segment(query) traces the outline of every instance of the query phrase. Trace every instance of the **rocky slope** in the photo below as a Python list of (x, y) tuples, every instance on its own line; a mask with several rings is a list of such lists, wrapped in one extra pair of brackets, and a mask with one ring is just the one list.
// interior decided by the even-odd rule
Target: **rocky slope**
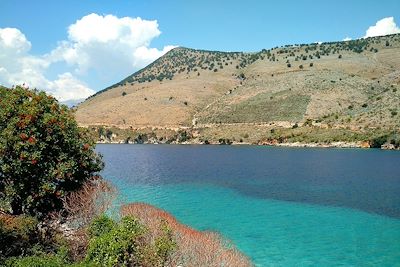
[(118, 83), (99, 92), (78, 106), (76, 116), (80, 124), (96, 130), (101, 137), (100, 127), (113, 128), (114, 134), (119, 131), (119, 137), (135, 139), (140, 133), (153, 134), (156, 140), (173, 138), (183, 131), (187, 132), (187, 138), (201, 142), (208, 141), (218, 143), (221, 138), (251, 143), (261, 143), (267, 140), (279, 140), (283, 142), (335, 142), (339, 141), (358, 142), (367, 141), (384, 136), (390, 141), (397, 142), (400, 123), (400, 34), (343, 42), (293, 45), (265, 50), (255, 53), (204, 51), (180, 47), (172, 50), (148, 66)]

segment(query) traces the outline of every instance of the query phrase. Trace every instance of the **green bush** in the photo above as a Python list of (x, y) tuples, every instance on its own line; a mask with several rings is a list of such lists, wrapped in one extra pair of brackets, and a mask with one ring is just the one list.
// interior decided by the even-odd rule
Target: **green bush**
[(66, 193), (77, 189), (103, 167), (100, 156), (94, 150), (94, 142), (89, 136), (87, 132), (79, 128), (74, 118), (74, 114), (64, 105), (60, 105), (56, 99), (36, 90), (31, 90), (18, 86), (12, 90), (0, 86), (0, 210), (6, 211), (12, 214), (20, 214), (24, 213), (36, 215), (40, 217), (54, 210), (62, 208), (62, 198)]
[(373, 148), (381, 148), (382, 145), (388, 141), (388, 135), (381, 135), (383, 136), (379, 136), (371, 139), (373, 140), (370, 141), (370, 146)]
[(101, 215), (101, 216), (96, 219), (97, 220), (92, 221), (89, 227), (89, 235), (91, 238), (96, 237), (98, 237), (110, 231), (115, 228), (116, 225), (114, 221), (105, 215)]
[(37, 227), (38, 221), (33, 217), (23, 215), (19, 216), (8, 216), (2, 215), (0, 218), (0, 262), (2, 259), (2, 257), (7, 257), (16, 256), (29, 253), (34, 244), (38, 244)]
[(117, 223), (105, 216), (101, 216), (95, 219), (91, 225), (89, 230), (92, 235), (88, 248), (85, 263), (90, 264), (97, 264), (103, 266), (165, 266), (169, 260), (172, 252), (175, 250), (176, 244), (173, 238), (173, 233), (167, 223), (163, 222), (159, 234), (154, 237), (154, 241), (150, 238), (151, 232), (135, 218), (127, 216), (122, 218), (121, 222)]
[(20, 258), (14, 258), (7, 260), (5, 266), (10, 267), (55, 267), (66, 266), (66, 263), (61, 259), (56, 256), (52, 255), (45, 255), (43, 256), (32, 256)]
[[(126, 266), (134, 263), (138, 260), (140, 255), (138, 251), (141, 247), (139, 243), (142, 236), (145, 232), (145, 228), (136, 219), (129, 217), (124, 217), (119, 225), (115, 224), (109, 231), (98, 231), (99, 233), (104, 232), (101, 235), (93, 237), (90, 241), (86, 257), (86, 262), (92, 262), (96, 264), (101, 264), (104, 266)], [(102, 221), (105, 219), (100, 217), (97, 221), (95, 220), (92, 225), (103, 225), (103, 223), (97, 223), (98, 220)], [(107, 230), (110, 225), (106, 223)]]
[(162, 234), (155, 240), (155, 244), (156, 254), (161, 260), (161, 265), (164, 266), (164, 265), (168, 260), (172, 251), (176, 248), (176, 243), (173, 238), (173, 234), (171, 230), (166, 222), (163, 222), (162, 227)]

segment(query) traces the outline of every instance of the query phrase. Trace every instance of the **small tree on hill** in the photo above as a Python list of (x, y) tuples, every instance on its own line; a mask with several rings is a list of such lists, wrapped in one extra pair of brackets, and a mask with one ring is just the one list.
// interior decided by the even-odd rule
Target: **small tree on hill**
[(60, 105), (56, 99), (36, 90), (31, 90), (18, 86), (14, 89), (0, 87), (0, 210), (14, 214), (26, 213), (33, 215), (42, 216), (52, 211), (62, 208), (62, 199), (67, 193), (78, 189), (96, 173), (102, 169), (103, 165), (101, 158), (94, 150), (94, 142), (85, 130), (79, 129), (73, 114), (65, 105)]

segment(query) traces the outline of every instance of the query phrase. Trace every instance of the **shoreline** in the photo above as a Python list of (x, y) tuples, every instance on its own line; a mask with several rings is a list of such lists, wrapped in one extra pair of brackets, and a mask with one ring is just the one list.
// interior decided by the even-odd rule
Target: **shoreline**
[(400, 150), (400, 149), (389, 145), (385, 145), (380, 148), (376, 148), (369, 146), (369, 142), (345, 142), (341, 141), (329, 143), (312, 143), (290, 142), (281, 143), (269, 142), (262, 142), (254, 143), (240, 142), (224, 143), (212, 142), (206, 143), (198, 141), (194, 142), (187, 142), (189, 141), (181, 142), (169, 142), (171, 143), (163, 142), (158, 142), (148, 141), (140, 143), (134, 142), (128, 142), (121, 140), (117, 141), (97, 141), (96, 144), (120, 144), (143, 145), (209, 145), (216, 146), (214, 145), (237, 146), (262, 146), (277, 147), (300, 148), (341, 148), (346, 149), (346, 148), (369, 149), (392, 150)]

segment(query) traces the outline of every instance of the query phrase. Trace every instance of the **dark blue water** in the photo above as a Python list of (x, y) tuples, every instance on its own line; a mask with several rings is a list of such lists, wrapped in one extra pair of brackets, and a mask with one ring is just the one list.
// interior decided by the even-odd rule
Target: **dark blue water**
[(216, 230), (231, 240), (259, 266), (313, 266), (317, 265), (330, 266), (342, 265), (349, 266), (369, 265), (374, 266), (392, 266), (400, 262), (400, 152), (390, 151), (350, 149), (302, 149), (243, 146), (121, 145), (98, 145), (97, 150), (103, 154), (106, 165), (103, 175), (119, 188), (123, 201), (145, 201), (161, 207), (171, 212), (183, 222), (202, 230)]

